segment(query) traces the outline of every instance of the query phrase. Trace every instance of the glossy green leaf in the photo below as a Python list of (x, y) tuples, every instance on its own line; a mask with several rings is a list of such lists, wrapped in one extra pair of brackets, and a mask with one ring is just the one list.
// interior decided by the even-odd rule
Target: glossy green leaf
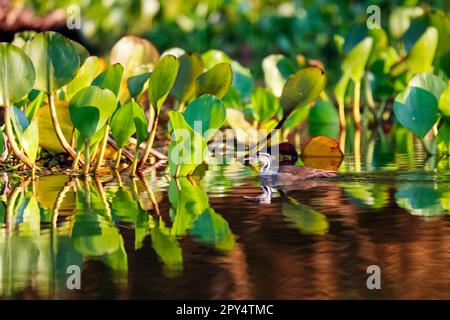
[(430, 72), (432, 67), (433, 62), (438, 43), (438, 33), (436, 28), (432, 27), (428, 27), (425, 32), (414, 45), (410, 51), (408, 57), (407, 62), (409, 69), (412, 74)]
[(284, 85), (281, 97), (281, 104), (285, 112), (289, 113), (295, 109), (303, 107), (314, 101), (321, 93), (324, 90), (326, 82), (326, 77), (324, 73), (321, 69), (314, 67), (309, 67), (301, 70), (289, 78)]
[[(37, 113), (45, 101), (47, 97), (44, 92), (33, 89), (28, 96), (29, 102), (26, 107), (25, 112), (28, 120), (31, 121)], [(37, 94), (32, 98), (31, 99), (32, 93)]]
[(345, 58), (342, 64), (342, 68), (344, 72), (349, 74), (352, 80), (356, 82), (361, 81), (366, 65), (368, 62), (372, 49), (373, 44), (373, 40), (371, 37), (367, 37), (352, 49), (348, 55)]
[(431, 129), (438, 119), (438, 108), (437, 106), (438, 102), (434, 96), (430, 92), (420, 88), (412, 87), (408, 87), (394, 99), (394, 113), (397, 120), (404, 126), (415, 133), (418, 137), (423, 138), (427, 133)]
[(106, 70), (101, 73), (93, 80), (92, 85), (108, 89), (113, 92), (117, 96), (118, 96), (122, 80), (124, 69), (122, 65), (117, 63), (108, 67)]
[(173, 129), (172, 136), (172, 141), (169, 147), (169, 161), (170, 171), (173, 176), (177, 174), (180, 176), (188, 176), (198, 165), (202, 163), (206, 155), (207, 147), (206, 141), (199, 133), (194, 131), (189, 125), (182, 114), (176, 111), (169, 111), (169, 118)]
[(172, 206), (170, 214), (172, 222), (171, 228), (167, 230), (163, 230), (163, 232), (173, 236), (182, 236), (186, 235), (200, 215), (206, 211), (209, 207), (209, 200), (204, 190), (198, 186), (194, 186), (186, 177), (181, 177), (176, 179), (172, 179), (169, 186), (168, 193), (169, 200)]
[(217, 130), (221, 128), (225, 121), (226, 117), (226, 109), (224, 103), (220, 99), (215, 96), (209, 95), (204, 95), (191, 102), (183, 113), (183, 115), (187, 123), (193, 130), (202, 135), (205, 140), (208, 141), (212, 138)]
[(66, 89), (67, 94), (69, 99), (73, 98), (74, 95), (80, 90), (91, 85), (92, 81), (101, 73), (102, 67), (102, 63), (100, 59), (96, 56), (88, 57), (84, 63), (78, 71), (75, 77), (71, 82), (67, 84)]
[(179, 57), (179, 69), (176, 75), (176, 79), (172, 89), (171, 94), (180, 102), (185, 102), (194, 94), (195, 90), (195, 81), (199, 75), (203, 72), (203, 63), (201, 58), (198, 54), (192, 53), (186, 53)]
[(445, 88), (445, 83), (437, 77), (431, 74), (419, 74), (412, 79), (408, 87), (395, 98), (394, 105), (394, 113), (398, 121), (404, 126), (415, 133), (418, 137), (423, 138), (438, 120), (438, 100), (440, 96)]
[(209, 94), (214, 95), (222, 99), (228, 91), (232, 83), (233, 77), (232, 72), (231, 65), (227, 63), (219, 63), (208, 70), (199, 76), (196, 80), (196, 95), (200, 96), (204, 94)]
[(24, 132), (21, 139), (21, 144), (26, 154), (33, 164), (36, 160), (37, 154), (39, 146), (39, 134), (37, 118), (34, 118)]
[(117, 99), (113, 92), (107, 89), (103, 89), (96, 86), (90, 86), (79, 91), (70, 102), (69, 106), (70, 116), (75, 128), (86, 138), (92, 137), (94, 133), (103, 127), (114, 112), (117, 106)]
[(436, 139), (437, 147), (440, 153), (445, 154), (450, 154), (450, 123), (446, 122), (444, 122), (439, 129)]
[(137, 99), (139, 98), (145, 89), (146, 85), (148, 84), (147, 80), (150, 78), (151, 72), (145, 72), (145, 73), (134, 76), (128, 78), (127, 83), (128, 89), (132, 98)]
[(149, 99), (152, 106), (157, 114), (162, 109), (163, 104), (174, 84), (178, 74), (180, 65), (180, 61), (175, 57), (171, 55), (166, 55), (157, 63), (150, 76), (148, 92), (149, 92)]
[[(51, 152), (56, 153), (60, 153), (65, 152), (65, 150), (60, 143), (55, 133), (51, 118), (48, 104), (46, 104), (38, 110), (36, 116), (38, 118), (39, 134), (40, 146), (44, 149)], [(55, 107), (58, 117), (61, 129), (67, 141), (70, 141), (72, 134), (73, 129), (73, 125), (71, 120), (67, 101), (55, 101)]]
[(72, 42), (60, 34), (53, 32), (44, 32), (36, 35), (25, 45), (24, 50), (29, 56), (33, 62), (36, 73), (36, 81), (33, 87), (48, 94), (53, 93), (58, 89), (70, 82), (75, 76), (80, 64), (80, 62), (77, 51)]
[(177, 271), (182, 269), (183, 257), (181, 248), (175, 237), (168, 236), (160, 231), (158, 227), (154, 227), (150, 232), (152, 241), (152, 246), (158, 256), (165, 265), (172, 271)]
[(189, 232), (190, 235), (196, 238), (196, 240), (202, 243), (215, 246), (218, 249), (222, 251), (229, 251), (233, 249), (235, 245), (235, 237), (231, 231), (228, 222), (219, 214), (215, 212), (212, 208), (207, 208), (198, 218), (195, 222), (192, 228)]
[(439, 100), (438, 106), (440, 111), (441, 111), (445, 118), (448, 124), (449, 122), (450, 124), (450, 86), (448, 86), (442, 93)]
[(284, 216), (292, 223), (294, 227), (298, 229), (301, 233), (309, 235), (322, 235), (328, 232), (329, 226), (326, 216), (310, 207), (305, 205), (300, 204), (296, 204), (285, 202), (282, 205), (282, 211)]
[(260, 87), (255, 90), (251, 97), (251, 106), (255, 120), (264, 123), (274, 117), (279, 111), (280, 107), (280, 103), (278, 98), (274, 96), (272, 92), (266, 89)]
[(5, 43), (0, 43), (0, 105), (4, 106), (7, 104), (11, 104), (26, 96), (33, 86), (35, 81), (35, 70), (32, 62), (28, 56), (17, 46)]
[(111, 131), (112, 135), (118, 146), (122, 148), (127, 144), (128, 140), (133, 134), (137, 132), (137, 139), (139, 144), (144, 140), (147, 134), (147, 123), (144, 111), (136, 102), (132, 101), (118, 108), (116, 112), (115, 112), (111, 121)]
[(439, 200), (440, 196), (439, 191), (432, 188), (433, 187), (409, 184), (399, 185), (395, 197), (398, 206), (403, 208), (410, 212), (411, 214), (415, 215), (428, 217), (429, 216), (438, 216), (445, 215), (444, 209), (441, 205)]

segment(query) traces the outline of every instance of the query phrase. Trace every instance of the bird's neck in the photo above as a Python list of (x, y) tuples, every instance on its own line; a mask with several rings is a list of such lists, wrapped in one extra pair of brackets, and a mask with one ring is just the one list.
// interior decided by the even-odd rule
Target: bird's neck
[(263, 165), (262, 166), (260, 170), (260, 174), (265, 174), (263, 175), (271, 174), (270, 167), (271, 169), (271, 159), (267, 158), (269, 159), (263, 159), (265, 160), (261, 161)]

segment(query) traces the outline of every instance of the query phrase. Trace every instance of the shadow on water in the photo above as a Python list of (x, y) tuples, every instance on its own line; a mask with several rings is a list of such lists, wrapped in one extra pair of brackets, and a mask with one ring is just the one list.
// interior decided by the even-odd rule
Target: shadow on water
[[(416, 141), (405, 131), (398, 129), (389, 134), (371, 136), (347, 134), (346, 155), (338, 178), (304, 181), (284, 187), (270, 188), (271, 203), (261, 204), (247, 199), (260, 195), (261, 187), (256, 171), (238, 164), (210, 167), (201, 179), (172, 179), (160, 173), (153, 172), (139, 179), (127, 179), (114, 175), (101, 180), (93, 178), (85, 180), (58, 175), (41, 177), (35, 182), (17, 180), (10, 176), (3, 175), (0, 209), (0, 297), (5, 298), (40, 299), (157, 298), (192, 298), (235, 299), (271, 298), (280, 299), (337, 298), (449, 298), (450, 228), (450, 178), (447, 159), (425, 159)], [(374, 264), (379, 265), (382, 273), (382, 290), (367, 290), (367, 267)], [(71, 290), (67, 288), (68, 268), (73, 265), (81, 268), (81, 290)]]

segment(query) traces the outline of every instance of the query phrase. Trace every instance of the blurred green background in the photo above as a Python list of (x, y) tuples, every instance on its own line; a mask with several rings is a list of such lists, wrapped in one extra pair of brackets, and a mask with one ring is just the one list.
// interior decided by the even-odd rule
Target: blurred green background
[(369, 1), (335, 0), (298, 0), (294, 1), (272, 0), (161, 0), (76, 0), (72, 1), (62, 0), (45, 1), (39, 0), (24, 0), (23, 5), (33, 10), (39, 15), (44, 15), (57, 9), (65, 10), (72, 4), (78, 5), (81, 11), (82, 37), (97, 54), (106, 54), (112, 46), (121, 36), (131, 34), (146, 37), (155, 44), (160, 51), (173, 47), (179, 47), (189, 51), (203, 52), (209, 49), (221, 49), (250, 68), (257, 78), (261, 76), (261, 60), (271, 53), (281, 53), (287, 56), (301, 54), (310, 59), (317, 59), (323, 61), (327, 67), (333, 67), (333, 63), (338, 63), (338, 54), (333, 38), (334, 34), (345, 35), (353, 23), (364, 22), (367, 18), (366, 10), (369, 5), (378, 5), (381, 9), (382, 26), (389, 31), (389, 18), (393, 10), (399, 6), (431, 6), (449, 13), (450, 1), (446, 0), (425, 1), (405, 0), (373, 0)]

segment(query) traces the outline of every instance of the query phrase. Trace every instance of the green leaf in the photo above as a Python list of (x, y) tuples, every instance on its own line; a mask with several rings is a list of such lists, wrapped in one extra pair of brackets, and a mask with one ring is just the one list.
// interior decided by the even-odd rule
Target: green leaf
[(307, 108), (301, 108), (296, 110), (295, 110), (289, 115), (287, 119), (283, 125), (283, 128), (287, 129), (291, 129), (296, 127), (301, 124), (304, 120), (306, 120), (311, 109)]
[(26, 42), (33, 38), (37, 33), (37, 32), (30, 30), (26, 30), (24, 31), (16, 32), (14, 35), (14, 40), (13, 38), (12, 44), (18, 47), (22, 48), (25, 46)]
[(431, 74), (418, 74), (410, 82), (407, 88), (396, 97), (394, 103), (394, 113), (398, 121), (404, 126), (415, 133), (418, 137), (423, 138), (438, 120), (438, 100), (445, 88), (445, 83), (437, 77)]
[(149, 92), (149, 99), (152, 106), (157, 114), (162, 109), (163, 104), (175, 82), (179, 69), (180, 65), (180, 61), (175, 57), (171, 55), (166, 55), (157, 63), (150, 76), (148, 92)]
[(26, 154), (30, 160), (33, 164), (35, 163), (39, 146), (39, 134), (37, 118), (36, 118), (31, 121), (31, 122), (22, 135), (21, 144)]
[(116, 112), (115, 112), (111, 121), (111, 132), (117, 144), (120, 148), (124, 147), (127, 143), (129, 138), (139, 129), (137, 134), (138, 138), (138, 144), (140, 144), (145, 138), (147, 134), (147, 124), (145, 114), (142, 108), (141, 108), (136, 102), (132, 101), (118, 108)]
[(405, 209), (414, 215), (427, 217), (430, 216), (440, 216), (445, 215), (444, 210), (439, 200), (440, 196), (439, 191), (425, 185), (425, 186), (406, 184), (398, 186), (395, 198), (398, 206)]
[[(28, 96), (30, 102), (27, 105), (25, 111), (28, 121), (31, 121), (34, 117), (46, 99), (46, 96), (44, 92), (33, 89)], [(37, 94), (34, 98), (31, 98), (31, 93), (33, 93), (34, 92), (38, 93)]]
[(394, 103), (394, 113), (397, 120), (404, 126), (415, 133), (419, 138), (423, 138), (434, 125), (438, 119), (438, 108), (437, 106), (438, 102), (434, 96), (428, 91), (421, 88), (411, 87), (407, 87), (403, 92), (396, 96)]
[(326, 77), (324, 73), (321, 69), (314, 67), (310, 67), (301, 70), (289, 78), (284, 85), (281, 97), (281, 104), (285, 113), (291, 113), (294, 109), (303, 107), (314, 101), (321, 93), (324, 90), (326, 82)]
[(200, 75), (196, 80), (196, 95), (200, 96), (204, 94), (209, 94), (214, 95), (222, 99), (228, 91), (232, 83), (233, 77), (232, 72), (231, 65), (227, 63), (219, 63), (211, 68), (207, 71)]
[(146, 85), (148, 84), (147, 81), (150, 77), (151, 76), (151, 72), (145, 72), (145, 73), (130, 77), (127, 79), (127, 83), (128, 89), (132, 98), (137, 99), (139, 98), (145, 89)]
[(192, 227), (197, 219), (203, 213), (210, 207), (208, 198), (205, 192), (201, 187), (194, 185), (185, 177), (181, 177), (176, 179), (172, 179), (169, 186), (168, 193), (169, 200), (172, 206), (170, 214), (172, 223), (171, 228), (167, 230), (163, 230), (163, 232), (172, 236), (185, 236)]
[(209, 95), (204, 95), (190, 102), (183, 115), (187, 123), (193, 130), (202, 135), (205, 140), (208, 141), (212, 138), (217, 130), (221, 128), (225, 121), (226, 117), (226, 110), (223, 102), (215, 96)]
[(202, 60), (206, 69), (208, 69), (219, 63), (226, 63), (231, 64), (232, 72), (233, 72), (232, 79), (232, 88), (239, 93), (240, 98), (246, 101), (249, 99), (251, 94), (253, 90), (254, 81), (249, 69), (244, 67), (238, 62), (233, 60), (226, 54), (222, 51), (213, 49), (206, 52), (202, 55)]
[(17, 46), (5, 43), (0, 43), (0, 105), (4, 106), (7, 104), (11, 104), (21, 99), (28, 94), (28, 93), (32, 88), (35, 81), (35, 70), (32, 62), (28, 56)]
[(428, 27), (425, 32), (414, 45), (410, 51), (408, 57), (407, 62), (409, 69), (412, 74), (430, 72), (432, 68), (434, 57), (438, 43), (438, 32), (436, 28), (432, 27)]
[(433, 74), (429, 73), (424, 73), (422, 74), (418, 74), (413, 77), (410, 81), (408, 85), (410, 87), (415, 87), (423, 89), (429, 92), (438, 100), (439, 100), (442, 94), (447, 87), (447, 84), (439, 77)]
[(173, 129), (172, 134), (172, 141), (169, 147), (169, 161), (170, 171), (173, 177), (177, 172), (179, 176), (188, 176), (198, 165), (202, 163), (206, 155), (207, 145), (205, 139), (198, 133), (193, 131), (181, 113), (176, 111), (170, 111), (168, 114)]
[(441, 111), (445, 118), (448, 123), (450, 123), (450, 86), (448, 86), (442, 93), (440, 97), (438, 106), (440, 111)]
[(329, 224), (327, 220), (326, 216), (310, 207), (305, 205), (299, 204), (295, 204), (287, 202), (282, 203), (282, 210), (283, 214), (302, 234), (313, 235), (322, 235), (326, 233), (329, 228)]
[(162, 233), (158, 227), (154, 227), (150, 232), (152, 241), (152, 246), (158, 256), (165, 265), (172, 271), (179, 271), (182, 267), (183, 260), (182, 251), (180, 246), (175, 237), (172, 237)]
[(281, 95), (284, 85), (287, 79), (298, 70), (298, 66), (296, 66), (291, 60), (280, 54), (273, 54), (268, 56), (263, 60), (262, 65), (266, 87), (268, 88), (278, 97)]
[(230, 251), (234, 248), (235, 244), (235, 237), (231, 231), (229, 227), (228, 223), (221, 215), (216, 213), (212, 208), (207, 208), (195, 222), (192, 228), (189, 232), (190, 235), (194, 237), (200, 242), (209, 245), (214, 245), (218, 249), (222, 251)]
[(437, 147), (440, 153), (445, 154), (450, 154), (450, 125), (448, 122), (444, 122), (439, 129), (436, 139)]
[(278, 98), (274, 96), (274, 94), (269, 90), (264, 88), (258, 87), (254, 92), (251, 97), (251, 107), (254, 113), (254, 118), (260, 122), (264, 123), (274, 117), (279, 111), (280, 107), (280, 103)]
[(203, 72), (203, 63), (201, 58), (198, 54), (194, 53), (186, 53), (179, 57), (179, 69), (176, 75), (176, 79), (171, 92), (172, 95), (175, 96), (178, 102), (184, 102), (188, 100), (194, 93), (195, 89), (195, 81), (199, 75)]
[(124, 70), (121, 64), (117, 63), (108, 67), (106, 70), (101, 73), (93, 80), (92, 85), (108, 89), (113, 92), (117, 96), (118, 96), (122, 80)]
[(53, 32), (44, 32), (36, 35), (25, 45), (24, 50), (29, 56), (33, 62), (36, 73), (36, 81), (33, 87), (48, 94), (54, 93), (58, 89), (70, 82), (75, 76), (80, 64), (78, 53), (72, 42), (60, 34)]
[(214, 49), (212, 49), (202, 54), (202, 60), (206, 69), (208, 69), (219, 63), (223, 63), (223, 62), (227, 63), (231, 63), (233, 61), (232, 60), (227, 54), (222, 51)]
[(102, 63), (100, 59), (96, 56), (88, 57), (84, 63), (78, 71), (75, 78), (71, 82), (67, 84), (66, 89), (69, 100), (73, 98), (76, 93), (83, 88), (90, 86), (93, 80), (101, 73), (102, 67)]
[[(38, 118), (39, 134), (40, 146), (44, 149), (51, 152), (56, 153), (60, 153), (65, 152), (65, 150), (60, 143), (55, 133), (50, 114), (49, 106), (50, 105), (46, 104), (38, 110), (36, 116)], [(71, 120), (67, 101), (56, 101), (55, 104), (57, 114), (61, 129), (67, 141), (70, 141), (72, 134), (73, 129), (73, 125)]]
[(348, 55), (347, 55), (342, 64), (342, 68), (344, 72), (349, 74), (351, 78), (354, 82), (359, 82), (363, 76), (364, 70), (369, 59), (371, 52), (373, 43), (373, 39), (371, 37), (367, 37), (352, 49)]
[(87, 139), (93, 136), (95, 132), (96, 132), (103, 127), (114, 112), (117, 106), (117, 99), (113, 92), (107, 89), (103, 89), (96, 86), (91, 86), (80, 90), (70, 102), (69, 106), (70, 116), (75, 128)]
[(26, 129), (29, 125), (29, 122), (25, 114), (25, 113), (15, 106), (13, 106), (11, 111), (11, 118), (13, 126), (14, 132), (20, 143), (22, 136)]

